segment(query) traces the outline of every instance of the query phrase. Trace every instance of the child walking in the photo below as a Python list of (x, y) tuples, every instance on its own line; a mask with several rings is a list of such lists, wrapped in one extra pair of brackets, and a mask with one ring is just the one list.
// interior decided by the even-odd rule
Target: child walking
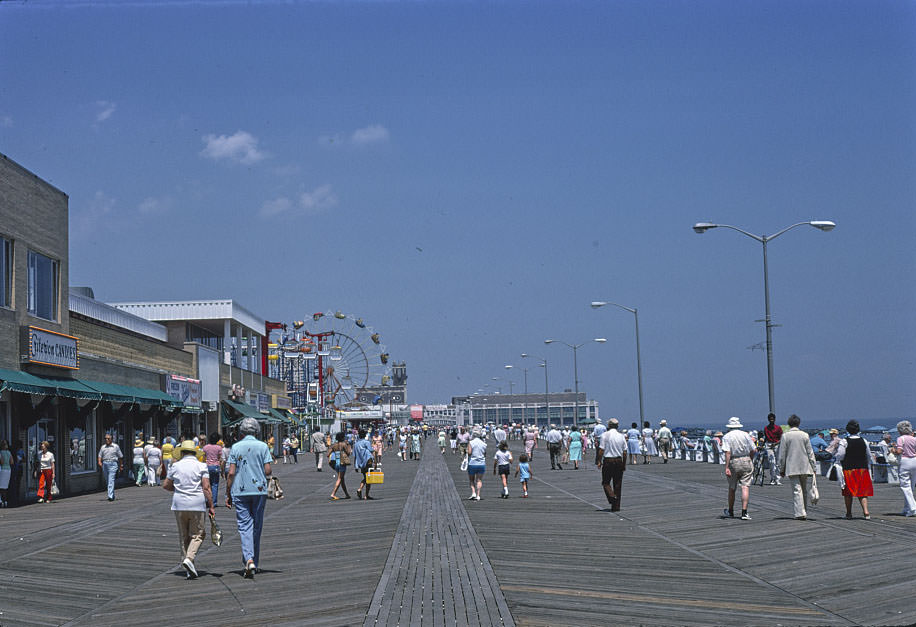
[(522, 498), (528, 498), (528, 481), (532, 475), (530, 470), (529, 459), (527, 455), (523, 453), (519, 458), (519, 463), (515, 473), (520, 479), (523, 491)]
[(503, 488), (501, 498), (507, 499), (509, 493), (507, 484), (511, 469), (512, 455), (505, 440), (498, 445), (494, 460), (494, 474), (499, 474), (501, 479)]

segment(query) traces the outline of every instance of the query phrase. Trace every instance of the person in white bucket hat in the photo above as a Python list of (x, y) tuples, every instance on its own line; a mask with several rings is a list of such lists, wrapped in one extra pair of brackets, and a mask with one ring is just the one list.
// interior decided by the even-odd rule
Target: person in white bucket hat
[(724, 517), (734, 518), (734, 504), (737, 488), (741, 485), (741, 520), (751, 520), (748, 514), (749, 490), (753, 472), (753, 457), (756, 451), (755, 443), (748, 433), (743, 430), (743, 425), (738, 417), (731, 417), (726, 425), (727, 432), (722, 439), (722, 449), (725, 453), (725, 474), (728, 481), (728, 506), (723, 512)]

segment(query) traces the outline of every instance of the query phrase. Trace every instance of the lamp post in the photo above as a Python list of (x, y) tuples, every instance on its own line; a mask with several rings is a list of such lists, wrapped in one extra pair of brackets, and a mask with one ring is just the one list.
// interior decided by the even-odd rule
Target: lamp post
[[(579, 416), (578, 385), (577, 362), (577, 349), (583, 346), (588, 342), (577, 344), (570, 344), (561, 340), (547, 339), (543, 342), (548, 345), (557, 342), (565, 345), (572, 349), (574, 357), (574, 373), (575, 401), (575, 416), (573, 424), (578, 424)], [(598, 343), (606, 343), (606, 338), (595, 338), (591, 341)], [(562, 413), (561, 415), (561, 424), (562, 422)]]
[[(524, 358), (532, 357), (541, 361), (538, 366), (544, 368), (545, 378), (545, 401), (546, 421), (548, 425), (550, 424), (549, 407), (549, 398), (548, 375), (548, 364), (546, 359), (527, 354), (522, 352), (521, 357)], [(535, 425), (536, 423), (536, 415), (535, 417)]]
[[(525, 396), (523, 406), (523, 411), (522, 422), (524, 423), (527, 418), (527, 393), (528, 395), (527, 378), (528, 368), (522, 368), (524, 375), (524, 390)], [(508, 370), (511, 370), (515, 366), (508, 364), (503, 367)], [(510, 395), (511, 393), (511, 386), (510, 388)]]
[(591, 306), (594, 310), (606, 305), (612, 305), (634, 314), (635, 324), (637, 367), (638, 392), (639, 398), (640, 420), (641, 424), (645, 423), (644, 406), (644, 399), (642, 377), (640, 345), (640, 339), (637, 308), (633, 308), (607, 301), (592, 301)]
[(813, 220), (793, 224), (771, 235), (756, 235), (737, 227), (729, 225), (704, 222), (697, 223), (692, 227), (696, 233), (701, 234), (711, 229), (719, 227), (731, 229), (743, 234), (761, 243), (763, 250), (764, 287), (765, 295), (765, 325), (767, 366), (768, 388), (769, 412), (775, 414), (774, 378), (772, 352), (772, 324), (770, 311), (767, 246), (768, 242), (788, 231), (797, 227), (807, 225), (828, 233), (837, 225), (832, 221)]

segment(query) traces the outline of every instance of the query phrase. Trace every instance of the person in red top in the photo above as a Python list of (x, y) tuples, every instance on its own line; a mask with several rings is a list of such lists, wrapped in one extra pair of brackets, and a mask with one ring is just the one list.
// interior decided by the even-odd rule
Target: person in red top
[(208, 472), (212, 497), (212, 501), (216, 507), (218, 494), (218, 490), (221, 473), (220, 461), (223, 447), (219, 443), (222, 438), (221, 434), (214, 432), (207, 439), (208, 443), (202, 447)]
[(777, 472), (776, 461), (776, 452), (783, 433), (782, 427), (776, 424), (776, 419), (775, 414), (769, 413), (767, 417), (768, 423), (763, 432), (764, 434), (765, 448), (770, 471), (770, 485), (782, 485)]

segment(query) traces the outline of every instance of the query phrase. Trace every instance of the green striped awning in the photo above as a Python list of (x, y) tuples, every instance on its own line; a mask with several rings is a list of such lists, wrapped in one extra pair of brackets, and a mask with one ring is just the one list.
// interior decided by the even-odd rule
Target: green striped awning
[(117, 402), (127, 402), (141, 404), (158, 405), (169, 408), (181, 408), (184, 404), (166, 393), (159, 390), (120, 385), (105, 382), (89, 381), (83, 381), (84, 384), (98, 391), (102, 396), (102, 400)]
[(43, 377), (26, 372), (0, 369), (0, 391), (7, 390), (23, 393), (61, 396), (80, 399), (100, 400), (102, 396), (99, 392), (79, 380), (50, 377)]

